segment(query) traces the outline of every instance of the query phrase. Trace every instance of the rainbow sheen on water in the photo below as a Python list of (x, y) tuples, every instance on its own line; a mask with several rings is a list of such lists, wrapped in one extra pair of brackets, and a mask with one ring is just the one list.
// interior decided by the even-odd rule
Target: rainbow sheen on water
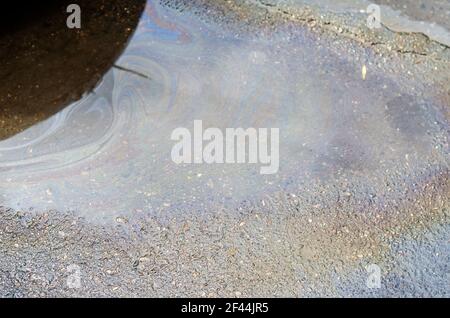
[[(351, 180), (375, 191), (384, 177), (403, 178), (418, 169), (438, 169), (447, 159), (434, 148), (435, 143), (446, 136), (442, 118), (431, 99), (418, 98), (395, 81), (369, 69), (366, 81), (361, 79), (361, 61), (337, 55), (327, 48), (325, 43), (303, 29), (281, 29), (270, 34), (237, 36), (213, 25), (204, 23), (190, 13), (180, 13), (149, 2), (136, 32), (127, 49), (116, 64), (120, 66), (109, 71), (94, 91), (49, 119), (10, 139), (0, 142), (0, 205), (17, 209), (76, 211), (84, 216), (107, 217), (141, 211), (153, 215), (212, 211), (224, 206), (237, 206), (247, 200), (258, 200), (265, 195), (281, 191), (300, 193), (318, 183), (332, 183), (338, 180)], [(171, 132), (178, 127), (192, 128), (193, 120), (202, 120), (205, 126), (224, 128), (280, 128), (280, 169), (277, 175), (260, 175), (258, 166), (245, 164), (239, 165), (176, 165), (171, 159)], [(401, 171), (401, 176), (392, 175), (391, 171)]]

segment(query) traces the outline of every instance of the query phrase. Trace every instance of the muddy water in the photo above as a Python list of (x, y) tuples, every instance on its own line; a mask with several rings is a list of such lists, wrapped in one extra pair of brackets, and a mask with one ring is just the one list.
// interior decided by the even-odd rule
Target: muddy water
[[(398, 178), (411, 183), (418, 181), (406, 178), (417, 169), (438, 167), (447, 160), (436, 145), (446, 139), (446, 123), (435, 107), (433, 100), (415, 96), (394, 81), (369, 69), (366, 80), (362, 80), (361, 69), (365, 61), (330, 52), (324, 43), (302, 29), (281, 29), (268, 35), (237, 35), (203, 23), (188, 13), (179, 13), (149, 2), (135, 34), (126, 51), (93, 92), (49, 119), (10, 139), (0, 142), (0, 205), (17, 209), (74, 211), (95, 218), (110, 218), (139, 211), (153, 215), (162, 215), (191, 212), (198, 213), (236, 206), (247, 200), (258, 200), (265, 195), (281, 190), (299, 193), (318, 183), (355, 179), (366, 187), (362, 192), (373, 190), (387, 178)], [(280, 128), (280, 169), (276, 175), (260, 175), (260, 165), (230, 164), (177, 165), (170, 159), (173, 142), (170, 138), (174, 128), (185, 127), (193, 131), (193, 121), (202, 119), (204, 127), (233, 128)]]

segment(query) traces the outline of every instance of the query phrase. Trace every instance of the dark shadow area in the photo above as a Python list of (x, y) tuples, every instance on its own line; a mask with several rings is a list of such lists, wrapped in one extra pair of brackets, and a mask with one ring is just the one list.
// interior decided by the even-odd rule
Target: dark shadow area
[[(7, 138), (54, 114), (70, 103), (78, 99), (87, 91), (91, 90), (121, 54), (137, 25), (145, 5), (146, 0), (51, 0), (49, 1), (19, 1), (3, 6), (0, 13), (0, 140)], [(69, 14), (65, 10), (70, 3), (77, 3), (81, 8), (82, 29), (69, 29), (66, 24)]]

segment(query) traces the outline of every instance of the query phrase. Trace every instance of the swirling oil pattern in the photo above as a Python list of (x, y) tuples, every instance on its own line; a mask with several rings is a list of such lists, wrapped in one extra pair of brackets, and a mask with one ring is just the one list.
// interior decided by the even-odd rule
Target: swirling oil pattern
[[(141, 211), (153, 215), (184, 213), (205, 213), (229, 206), (237, 206), (248, 200), (258, 200), (265, 195), (279, 191), (301, 191), (319, 183), (340, 180), (355, 180), (369, 192), (377, 190), (384, 177), (405, 179), (409, 183), (418, 182), (415, 172), (422, 169), (431, 173), (447, 163), (446, 150), (435, 148), (436, 143), (446, 138), (447, 123), (431, 99), (415, 96), (393, 80), (378, 74), (371, 74), (372, 81), (361, 80), (361, 61), (334, 54), (305, 30), (281, 30), (270, 35), (238, 36), (206, 23), (186, 12), (181, 13), (149, 1), (138, 28), (125, 52), (95, 90), (51, 118), (10, 139), (0, 142), (0, 205), (17, 209), (73, 211), (95, 218), (105, 218)], [(260, 165), (242, 164), (176, 164), (171, 160), (172, 131), (180, 126), (192, 130), (194, 120), (203, 120), (204, 127), (233, 128), (280, 128), (280, 167), (277, 174), (262, 176), (259, 172)]]

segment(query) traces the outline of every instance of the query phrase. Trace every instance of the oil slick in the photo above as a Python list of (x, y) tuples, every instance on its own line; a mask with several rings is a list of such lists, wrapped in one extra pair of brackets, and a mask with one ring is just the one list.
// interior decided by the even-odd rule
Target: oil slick
[[(418, 99), (396, 82), (371, 69), (371, 75), (376, 81), (360, 81), (367, 77), (367, 67), (362, 68), (362, 75), (354, 73), (362, 67), (352, 57), (336, 54), (305, 29), (276, 30), (269, 34), (236, 36), (213, 24), (207, 24), (187, 12), (180, 13), (150, 1), (137, 30), (126, 51), (115, 64), (120, 66), (109, 71), (95, 91), (51, 118), (10, 139), (0, 142), (0, 204), (15, 209), (74, 211), (94, 220), (113, 219), (124, 213), (132, 214), (138, 211), (157, 216), (217, 211), (218, 207), (236, 207), (246, 200), (258, 200), (265, 195), (281, 191), (292, 191), (306, 194), (318, 184), (332, 185), (342, 180), (363, 185), (359, 193), (369, 193), (385, 185), (383, 181), (400, 176), (402, 182), (417, 182), (403, 177), (432, 162), (434, 168), (445, 162), (445, 157), (434, 149), (435, 137), (445, 133), (445, 129), (435, 124), (437, 115), (432, 99)], [(179, 127), (186, 127), (198, 119), (222, 132), (231, 127), (279, 127), (279, 166), (273, 161), (276, 174), (261, 174), (258, 165), (241, 165), (177, 164), (172, 161), (172, 132)], [(317, 193), (310, 192), (311, 197), (316, 199)], [(410, 159), (403, 165), (407, 153)]]

